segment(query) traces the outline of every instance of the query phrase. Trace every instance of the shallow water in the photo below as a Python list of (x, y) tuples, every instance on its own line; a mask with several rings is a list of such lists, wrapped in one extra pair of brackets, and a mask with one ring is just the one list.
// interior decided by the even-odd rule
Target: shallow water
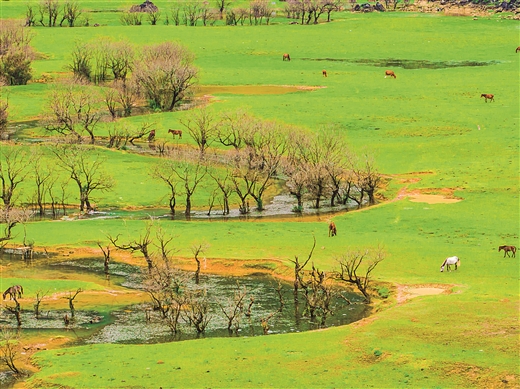
[[(72, 344), (112, 343), (129, 343), (133, 344), (166, 342), (176, 340), (187, 340), (202, 337), (259, 336), (264, 334), (260, 319), (275, 313), (269, 321), (269, 334), (296, 332), (348, 324), (367, 316), (370, 310), (364, 303), (348, 305), (342, 298), (336, 298), (332, 304), (333, 314), (328, 316), (324, 323), (313, 321), (303, 314), (305, 308), (303, 295), (299, 295), (299, 300), (296, 305), (291, 284), (283, 283), (281, 292), (284, 303), (282, 307), (276, 289), (278, 281), (267, 275), (258, 273), (244, 277), (229, 277), (201, 274), (199, 286), (206, 289), (209, 297), (211, 319), (205, 333), (200, 335), (186, 323), (180, 323), (181, 333), (173, 336), (169, 329), (156, 313), (152, 311), (151, 320), (147, 322), (145, 313), (150, 304), (134, 304), (105, 311), (85, 310), (76, 309), (76, 319), (73, 324), (65, 325), (63, 318), (69, 311), (64, 309), (49, 311), (45, 310), (45, 299), (42, 303), (43, 314), (39, 320), (35, 319), (32, 310), (25, 310), (22, 314), (22, 332), (28, 334), (62, 334), (75, 339)], [(58, 273), (71, 280), (75, 276), (88, 275), (100, 284), (106, 282), (102, 263), (100, 259), (87, 258), (76, 260), (66, 260), (32, 267), (34, 271)], [(218, 303), (232, 297), (238, 285), (248, 290), (243, 306), (248, 307), (250, 296), (254, 298), (250, 317), (241, 316), (239, 331), (235, 332), (228, 331), (226, 318), (222, 313)], [(110, 283), (133, 289), (141, 289), (142, 269), (129, 265), (115, 262), (110, 265)], [(0, 324), (14, 325), (14, 317), (4, 312), (0, 316)], [(342, 291), (343, 296), (354, 302), (361, 302), (361, 297), (350, 292)], [(194, 278), (190, 273), (192, 288), (194, 285)], [(76, 300), (81, 300), (81, 294)], [(100, 301), (100, 305), (107, 305)]]

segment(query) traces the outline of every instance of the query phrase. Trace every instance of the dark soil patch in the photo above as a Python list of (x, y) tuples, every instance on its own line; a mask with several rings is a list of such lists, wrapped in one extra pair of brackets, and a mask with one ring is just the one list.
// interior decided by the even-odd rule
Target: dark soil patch
[(400, 67), (406, 69), (424, 69), (422, 68), (433, 69), (452, 68), (459, 67), (466, 67), (487, 66), (499, 64), (500, 61), (438, 61), (421, 60), (401, 59), (352, 59), (330, 58), (302, 58), (302, 60), (317, 61), (342, 62), (381, 67)]

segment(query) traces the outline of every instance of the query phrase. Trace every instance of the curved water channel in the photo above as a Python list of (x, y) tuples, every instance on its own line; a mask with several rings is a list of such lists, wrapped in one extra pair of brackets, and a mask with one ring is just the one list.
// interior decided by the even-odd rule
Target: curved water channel
[[(268, 334), (290, 333), (348, 324), (361, 319), (369, 314), (369, 307), (361, 302), (361, 297), (345, 290), (340, 291), (342, 296), (354, 303), (350, 305), (340, 296), (336, 297), (331, 304), (332, 312), (323, 323), (320, 319), (311, 320), (305, 313), (305, 299), (301, 293), (295, 302), (292, 284), (286, 283), (279, 284), (278, 280), (266, 274), (257, 273), (247, 276), (235, 277), (201, 274), (199, 286), (206, 289), (210, 304), (209, 316), (210, 320), (205, 333), (199, 334), (185, 322), (180, 324), (181, 331), (174, 336), (157, 313), (150, 314), (150, 304), (143, 302), (112, 308), (102, 308), (98, 311), (76, 309), (76, 322), (65, 325), (63, 318), (66, 313), (70, 314), (68, 309), (47, 310), (43, 299), (42, 306), (42, 314), (37, 321), (32, 310), (32, 302), (23, 307), (21, 332), (31, 335), (48, 333), (54, 335), (62, 334), (75, 339), (71, 344), (114, 343), (142, 344), (194, 339), (202, 337), (228, 337), (265, 335), (261, 320), (272, 315), (268, 322), (269, 326)], [(142, 269), (128, 264), (115, 262), (110, 265), (110, 278), (107, 282), (103, 269), (103, 263), (101, 259), (86, 258), (75, 260), (54, 261), (41, 265), (31, 265), (31, 270), (44, 276), (46, 272), (68, 279), (83, 278), (98, 279), (97, 283), (121, 286), (129, 289), (140, 290), (142, 286)], [(239, 330), (230, 332), (227, 328), (227, 320), (223, 314), (219, 305), (232, 298), (238, 286), (248, 291), (243, 305), (247, 308), (253, 297), (250, 316), (242, 315)], [(16, 326), (16, 322), (13, 315), (3, 312), (0, 316), (0, 325)], [(189, 273), (191, 286), (194, 286), (194, 275)], [(77, 302), (81, 301), (82, 295), (78, 294)], [(0, 262), (4, 265), (6, 255)], [(282, 295), (283, 304), (279, 303)], [(276, 291), (281, 286), (280, 293)]]

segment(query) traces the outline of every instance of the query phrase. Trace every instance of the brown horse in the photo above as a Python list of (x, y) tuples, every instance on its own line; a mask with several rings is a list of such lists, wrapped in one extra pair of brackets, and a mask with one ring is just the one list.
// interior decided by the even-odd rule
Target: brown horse
[(485, 99), (486, 104), (489, 98), (490, 101), (494, 101), (494, 95), (492, 94), (481, 94), (481, 98), (484, 97)]
[(155, 138), (156, 134), (156, 130), (151, 130), (148, 136), (148, 142), (153, 142)]
[(509, 258), (509, 254), (510, 250), (512, 253), (512, 257), (516, 257), (516, 247), (514, 246), (501, 245), (503, 246), (499, 246), (498, 251), (504, 250), (504, 258), (506, 257), (506, 253)]
[(327, 77), (327, 71), (326, 70), (322, 70), (322, 75), (325, 77)]
[(6, 289), (4, 293), (3, 294), (3, 299), (5, 300), (7, 295), (9, 294), (10, 296), (10, 300), (16, 299), (16, 296), (18, 296), (18, 298), (21, 298), (23, 293), (23, 287), (20, 285), (15, 285)]
[(517, 47), (515, 52), (518, 53), (520, 50), (520, 46)]
[(179, 135), (179, 138), (182, 139), (182, 130), (175, 130), (169, 129), (168, 132), (172, 134), (172, 135), (174, 139), (176, 135)]
[(390, 70), (386, 70), (385, 73), (385, 79), (387, 76), (392, 77), (395, 79), (396, 77), (395, 73), (393, 72), (395, 71)]
[(287, 60), (288, 61), (292, 60), (290, 59), (290, 55), (288, 53), (284, 53), (283, 56), (283, 61)]
[(333, 236), (332, 237), (337, 235), (337, 229), (335, 224), (332, 220), (329, 224), (328, 228), (329, 232), (329, 237)]

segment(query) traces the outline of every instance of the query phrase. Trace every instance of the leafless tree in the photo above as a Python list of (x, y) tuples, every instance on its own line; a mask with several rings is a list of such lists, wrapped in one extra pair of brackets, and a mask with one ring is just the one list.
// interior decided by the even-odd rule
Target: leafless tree
[(40, 216), (44, 216), (45, 212), (45, 200), (49, 185), (53, 183), (52, 175), (52, 171), (48, 165), (43, 163), (43, 155), (41, 151), (35, 148), (33, 148), (31, 152), (31, 162), (35, 187), (34, 202), (38, 208), (38, 212)]
[(95, 139), (95, 129), (101, 117), (101, 99), (94, 88), (87, 85), (77, 84), (69, 82), (53, 90), (49, 102), (47, 116), (45, 120), (45, 128), (51, 132), (56, 132), (65, 135), (73, 135), (79, 141), (81, 141), (81, 133), (87, 133), (90, 139), (90, 143), (94, 145)]
[(43, 290), (39, 289), (36, 291), (36, 295), (34, 307), (34, 311), (36, 319), (39, 319), (40, 315), (40, 306), (43, 299), (43, 298), (47, 296), (49, 292), (48, 290), (44, 292)]
[(269, 24), (269, 22), (273, 8), (268, 0), (254, 0), (249, 3), (250, 10), (249, 15), (250, 20), (250, 24), (261, 25), (264, 18), (266, 19), (266, 24)]
[(71, 53), (71, 64), (68, 65), (68, 67), (73, 73), (76, 78), (90, 80), (92, 71), (92, 61), (93, 55), (91, 45), (87, 43), (77, 41)]
[(203, 156), (206, 150), (215, 139), (218, 131), (218, 124), (216, 116), (204, 106), (194, 110), (191, 115), (187, 116), (185, 119), (181, 119), (181, 123), (186, 129), (197, 145), (198, 145), (201, 157)]
[(339, 258), (337, 259), (340, 269), (337, 273), (337, 278), (342, 281), (355, 285), (365, 298), (366, 303), (371, 303), (371, 297), (369, 291), (369, 286), (371, 274), (378, 264), (385, 259), (385, 252), (380, 246), (376, 249), (349, 250)]
[(78, 185), (81, 212), (86, 211), (88, 212), (93, 210), (90, 199), (93, 192), (103, 192), (111, 190), (114, 184), (112, 177), (105, 173), (102, 169), (104, 158), (92, 148), (84, 147), (72, 144), (73, 145), (58, 145), (50, 150), (56, 156), (58, 165), (70, 175), (70, 178)]
[(177, 187), (179, 183), (178, 176), (175, 172), (176, 166), (176, 162), (170, 159), (164, 159), (166, 160), (161, 160), (158, 164), (154, 166), (152, 172), (152, 176), (160, 180), (167, 185), (169, 189), (169, 193), (168, 197), (169, 203), (170, 213), (173, 217), (175, 215), (176, 199), (177, 193), (178, 195)]
[(198, 21), (201, 17), (201, 9), (202, 3), (198, 1), (188, 1), (184, 3), (182, 8), (184, 23), (188, 26), (196, 26)]
[(112, 72), (114, 80), (118, 80), (125, 81), (129, 72), (133, 70), (135, 58), (135, 51), (132, 45), (126, 41), (118, 41), (109, 43), (106, 48), (107, 50), (107, 57), (108, 67)]
[(16, 359), (18, 355), (20, 345), (18, 335), (6, 326), (2, 326), (0, 330), (0, 361), (4, 364), (16, 375), (21, 375), (21, 370), (19, 370), (15, 363)]
[(102, 252), (104, 259), (104, 272), (107, 277), (109, 273), (109, 265), (111, 257), (110, 256), (111, 252), (110, 247), (110, 245), (107, 245), (106, 248), (103, 247), (99, 241), (96, 243)]
[(339, 12), (343, 10), (344, 6), (344, 0), (322, 0), (322, 5), (323, 9), (327, 14), (327, 22), (331, 22), (331, 14), (334, 12)]
[(217, 138), (224, 146), (232, 146), (237, 150), (245, 146), (245, 138), (250, 138), (256, 129), (258, 121), (245, 111), (240, 110), (238, 111), (224, 113), (218, 125)]
[(287, 139), (285, 129), (273, 122), (263, 122), (259, 129), (251, 140), (246, 151), (250, 155), (248, 163), (258, 174), (254, 175), (256, 179), (252, 180), (254, 183), (251, 188), (251, 195), (255, 200), (259, 211), (263, 211), (263, 194), (272, 184), (272, 182), (281, 167), (282, 158), (287, 150)]
[(159, 20), (160, 20), (161, 16), (161, 12), (158, 10), (156, 11), (147, 12), (147, 18), (151, 25), (156, 25)]
[[(39, 22), (42, 26), (55, 27), (56, 23), (60, 11), (59, 0), (41, 0), (39, 4), (40, 20)], [(45, 22), (44, 19), (48, 19)]]
[(84, 291), (80, 288), (78, 288), (74, 293), (70, 291), (69, 290), (69, 295), (66, 297), (64, 297), (68, 300), (69, 304), (69, 308), (71, 313), (71, 317), (73, 321), (75, 317), (75, 310), (74, 301), (78, 294)]
[(230, 211), (229, 203), (229, 199), (233, 190), (233, 187), (231, 181), (231, 172), (227, 169), (223, 175), (215, 169), (209, 173), (212, 178), (217, 185), (222, 195), (223, 215), (229, 215)]
[(204, 333), (207, 326), (212, 318), (209, 311), (209, 299), (207, 295), (207, 290), (203, 288), (194, 288), (186, 292), (190, 303), (186, 304), (186, 309), (182, 313), (190, 324), (194, 326), (198, 334)]
[(232, 2), (229, 0), (215, 0), (216, 6), (222, 18), (222, 15), (224, 15), (225, 10), (230, 6)]
[(31, 62), (34, 56), (34, 52), (30, 44), (33, 35), (30, 32), (28, 28), (23, 26), (19, 21), (13, 20), (2, 20), (0, 27), (0, 82), (7, 85), (24, 85), (32, 78), (31, 71)]
[(3, 225), (0, 236), (0, 247), (13, 238), (13, 230), (16, 225), (24, 223), (30, 219), (30, 214), (26, 210), (22, 209), (8, 209), (10, 210), (4, 209), (0, 210), (0, 225)]
[(305, 303), (306, 301), (305, 314), (307, 315), (313, 320), (319, 318), (323, 326), (328, 315), (332, 313), (331, 305), (332, 299), (335, 294), (335, 289), (329, 278), (331, 278), (322, 271), (321, 271), (312, 264), (312, 270), (308, 276), (309, 277), (302, 278), (301, 284), (304, 291)]
[(227, 327), (228, 331), (238, 332), (240, 326), (241, 318), (244, 312), (244, 300), (247, 295), (247, 287), (240, 287), (240, 285), (237, 281), (236, 289), (234, 291), (233, 297), (230, 297), (222, 303), (218, 301), (218, 304), (223, 314), (227, 320)]
[(305, 262), (300, 263), (298, 256), (295, 256), (295, 259), (290, 261), (294, 264), (294, 279), (293, 283), (294, 289), (295, 299), (297, 299), (297, 294), (299, 289), (302, 284), (303, 272), (305, 267), (311, 259), (314, 250), (316, 245), (316, 239), (313, 235), (313, 245)]
[(273, 318), (279, 311), (275, 311), (265, 317), (261, 318), (260, 320), (264, 335), (267, 335), (269, 331), (270, 327), (269, 324), (269, 320)]
[(198, 286), (200, 279), (200, 273), (201, 263), (199, 257), (199, 255), (204, 253), (209, 247), (209, 244), (205, 243), (196, 243), (191, 246), (191, 250), (194, 256), (195, 261), (197, 266), (195, 274), (195, 282)]
[(25, 180), (29, 173), (28, 158), (27, 154), (22, 149), (14, 147), (3, 147), (3, 149), (0, 153), (0, 177), (1, 187), (0, 198), (3, 202), (3, 206), (6, 211), (9, 211), (13, 206), (16, 199), (16, 193), (18, 188)]
[(63, 6), (63, 12), (62, 19), (60, 23), (60, 27), (66, 21), (69, 27), (73, 27), (78, 20), (82, 13), (78, 3), (75, 1), (66, 1)]
[(35, 6), (34, 4), (27, 4), (26, 7), (25, 21), (25, 25), (26, 27), (30, 27), (35, 26), (36, 23)]
[(201, 159), (195, 158), (196, 159), (183, 157), (183, 159), (178, 161), (175, 165), (174, 173), (176, 174), (184, 190), (185, 198), (185, 215), (188, 219), (191, 213), (192, 201), (192, 197), (195, 191), (207, 173), (207, 166)]
[(190, 93), (197, 74), (197, 70), (193, 64), (193, 54), (186, 48), (178, 44), (171, 42), (166, 42), (158, 45), (144, 47), (143, 52), (141, 56), (136, 63), (134, 72), (134, 76), (138, 85), (150, 102), (152, 107), (168, 111), (172, 111), (178, 103)]
[(152, 223), (147, 223), (145, 230), (140, 235), (138, 239), (135, 239), (126, 244), (122, 244), (118, 243), (120, 235), (117, 235), (115, 238), (110, 235), (107, 236), (113, 246), (121, 250), (128, 251), (132, 253), (137, 251), (141, 252), (147, 263), (149, 272), (153, 270), (153, 259), (149, 249), (153, 239), (149, 236), (151, 235)]

